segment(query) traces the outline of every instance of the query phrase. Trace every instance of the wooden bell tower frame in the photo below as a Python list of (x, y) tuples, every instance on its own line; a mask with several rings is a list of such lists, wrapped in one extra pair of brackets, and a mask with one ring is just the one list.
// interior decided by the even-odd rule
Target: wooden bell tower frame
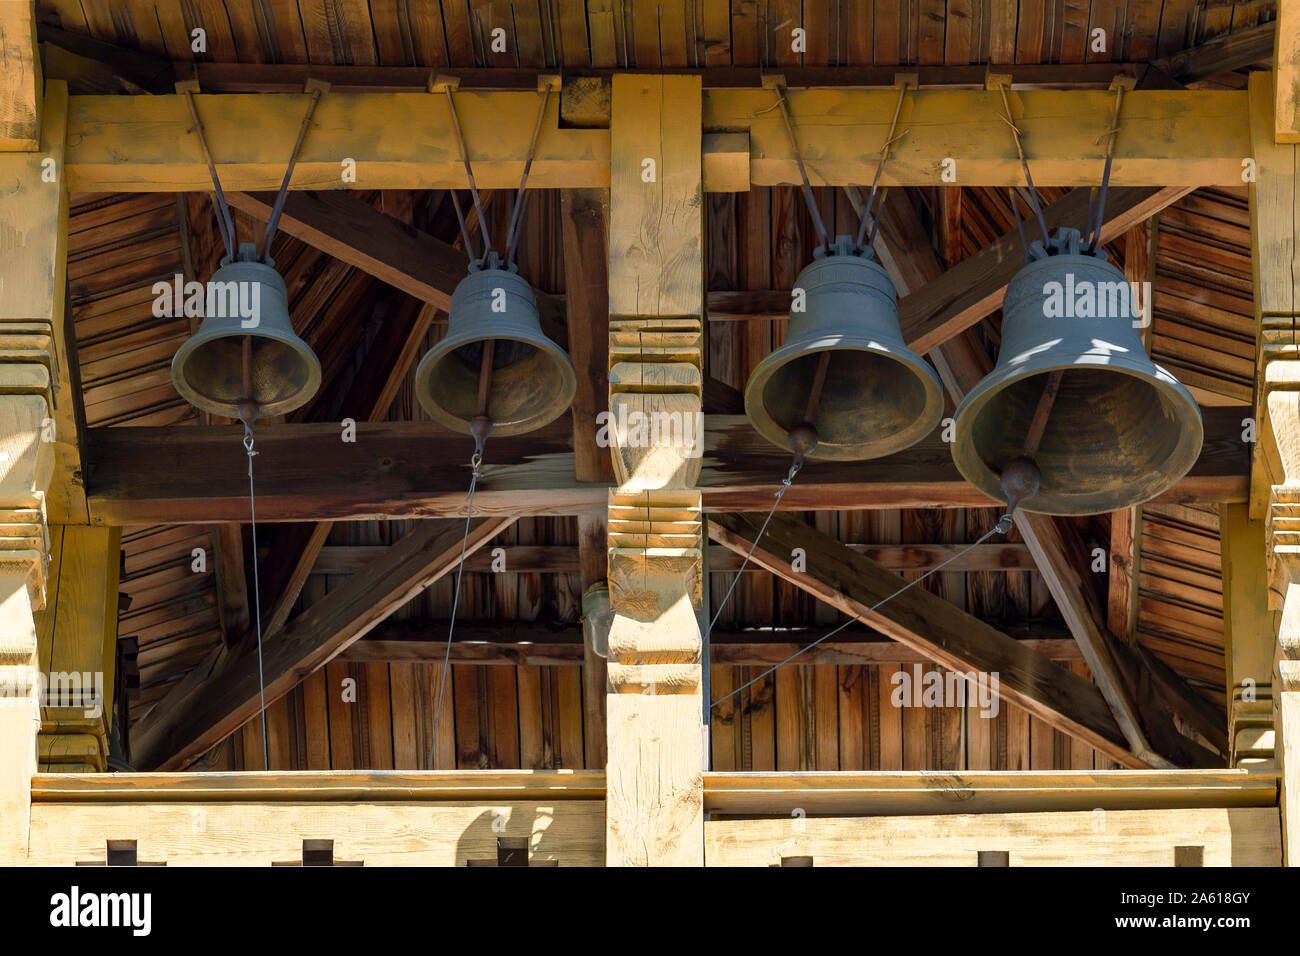
[[(766, 508), (780, 461), (735, 416), (708, 422), (702, 446), (629, 447), (616, 427), (607, 452), (583, 424), (606, 404), (590, 383), (608, 374), (608, 410), (701, 417), (706, 379), (705, 193), (799, 182), (795, 161), (768, 88), (708, 88), (699, 75), (614, 74), (605, 124), (564, 125), (556, 102), (538, 141), (529, 187), (564, 189), (565, 234), (590, 255), (567, 264), (570, 315), (569, 350), (580, 373), (570, 474), (555, 476), (502, 467), (478, 498), (496, 517), (477, 526), (479, 545), (517, 514), (579, 514), (584, 585), (608, 579), (613, 611), (607, 668), (587, 652), (587, 709), (608, 731), (586, 745), (605, 772), (302, 777), (181, 773), (206, 742), (247, 715), (242, 698), (171, 755), (166, 777), (38, 774), (41, 753), (80, 748), (88, 771), (103, 771), (110, 717), (40, 706), (39, 676), (57, 670), (111, 672), (121, 525), (241, 519), (240, 501), (203, 474), (153, 494), (114, 481), (114, 460), (158, 468), (150, 447), (110, 433), (92, 442), (78, 416), (79, 388), (66, 292), (68, 191), (207, 191), (209, 179), (182, 96), (75, 96), (41, 74), (31, 3), (0, 3), (0, 18), (0, 384), (0, 862), (74, 862), (122, 830), (141, 829), (140, 858), (202, 863), (230, 844), (244, 862), (291, 860), (310, 835), (292, 813), (292, 801), (327, 802), (339, 859), (452, 863), (492, 857), (497, 832), (482, 829), (483, 814), (502, 808), (539, 857), (616, 865), (702, 865), (848, 853), (879, 828), (864, 812), (921, 821), (928, 790), (920, 776), (708, 774), (702, 656), (709, 540), (744, 552), (754, 531), (730, 512)], [(1036, 810), (1043, 834), (1082, 831), (1095, 801), (1138, 816), (1113, 846), (1132, 862), (1161, 859), (1160, 822), (1227, 835), (1249, 824), (1257, 860), (1300, 859), (1300, 465), (1300, 279), (1295, 268), (1300, 232), (1300, 27), (1293, 5), (1281, 5), (1275, 72), (1254, 74), (1248, 91), (1132, 91), (1124, 97), (1129, 120), (1117, 145), (1108, 241), (1198, 186), (1250, 186), (1260, 353), (1251, 483), (1227, 469), (1195, 469), (1173, 496), (1222, 504), (1233, 770), (1176, 771), (1140, 719), (1147, 704), (1127, 683), (1133, 660), (1104, 633), (1105, 613), (1079, 584), (1079, 535), (1054, 519), (1028, 516), (1022, 534), (1087, 661), (1097, 686), (1009, 649), (1005, 635), (957, 610), (917, 600), (870, 619), (889, 634), (936, 659), (1001, 668), (1009, 698), (1110, 755), (1135, 773), (1063, 784), (1044, 775), (971, 777), (975, 843), (1020, 832), (1019, 858), (1034, 861), (1037, 844), (1000, 817)], [(352, 162), (366, 188), (463, 188), (464, 176), (446, 120), (423, 92), (344, 93), (323, 98), (291, 188), (340, 188), (340, 163)], [(1019, 185), (1021, 174), (991, 75), (988, 89), (930, 88), (917, 93), (902, 122), (911, 130), (890, 160), (886, 185), (974, 185)], [(933, 355), (955, 400), (989, 367), (963, 333), (998, 306), (1009, 268), (978, 257), (948, 274), (922, 255), (902, 322), (910, 346)], [(1108, 90), (1023, 90), (1010, 94), (1039, 185), (1085, 187), (1097, 181), (1097, 136), (1112, 108)], [(892, 89), (791, 89), (815, 185), (854, 185), (870, 178), (864, 152), (888, 130), (898, 95)], [(209, 138), (230, 147), (220, 175), (231, 192), (277, 188), (303, 95), (239, 93), (206, 110)], [(805, 527), (778, 519), (757, 563), (855, 615), (885, 587), (874, 562), (837, 551)], [(535, 91), (459, 91), (466, 139), (485, 144), (474, 171), (483, 189), (515, 186), (536, 106)], [(874, 469), (827, 467), (791, 492), (789, 510), (983, 503), (969, 488), (893, 478)], [(393, 502), (391, 513), (455, 514), (462, 486), (449, 481)], [(415, 828), (414, 849), (371, 844), (365, 834), (402, 822)], [(195, 854), (167, 834), (186, 833), (197, 810), (215, 835)], [(342, 481), (318, 519), (345, 519), (361, 512)], [(311, 454), (312, 438), (272, 424), (264, 442)], [(821, 570), (797, 571), (788, 560), (791, 544), (820, 550)], [(1055, 220), (1083, 219), (1077, 195), (1049, 209)], [(1216, 419), (1206, 433), (1228, 442), (1242, 427)], [(432, 809), (437, 825), (412, 822), (412, 801)], [(251, 806), (276, 823), (248, 827)], [(502, 445), (523, 461), (529, 442)]]

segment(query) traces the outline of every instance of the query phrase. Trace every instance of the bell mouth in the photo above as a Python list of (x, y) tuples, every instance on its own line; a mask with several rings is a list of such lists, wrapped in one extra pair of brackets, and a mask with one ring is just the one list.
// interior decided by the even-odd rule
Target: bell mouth
[(251, 397), (244, 394), (243, 371), (243, 337), (250, 337), (250, 381), (253, 401), (258, 407), (259, 417), (272, 417), (285, 414), (305, 404), (316, 394), (321, 380), (321, 367), (314, 354), (281, 339), (250, 331), (246, 333), (226, 334), (204, 340), (189, 339), (177, 353), (172, 364), (172, 381), (178, 392), (192, 405), (216, 415), (237, 419), (239, 407)]
[(913, 351), (863, 339), (838, 339), (805, 341), (776, 350), (756, 367), (745, 390), (746, 413), (757, 430), (775, 445), (786, 449), (789, 431), (805, 420), (808, 399), (823, 351), (831, 353), (820, 398), (812, 419), (819, 442), (808, 458), (834, 460), (863, 460), (885, 456), (908, 448), (938, 426), (943, 410), (942, 386), (935, 372)]
[[(537, 342), (503, 336), (494, 338), (493, 369), (486, 407), (494, 436), (518, 435), (548, 424), (567, 410), (576, 391), (576, 375), (567, 355), (547, 339)], [(470, 422), (478, 413), (478, 384), (485, 340), (477, 336), (448, 336), (424, 357), (416, 371), (416, 393), (423, 408), (436, 421), (458, 432), (470, 434)]]
[(1041, 473), (1041, 488), (1021, 506), (1025, 511), (1062, 516), (1099, 514), (1136, 505), (1166, 492), (1190, 470), (1199, 455), (1204, 435), (1199, 409), (1190, 393), (1159, 366), (1127, 368), (1120, 364), (1059, 364), (1026, 370), (1015, 377), (986, 379), (990, 387), (973, 390), (955, 414), (953, 456), (959, 470), (970, 482), (994, 500), (1005, 501), (1000, 482), (1001, 468), (1022, 455), (1023, 444), (1050, 372), (1062, 371), (1060, 386), (1034, 459)]

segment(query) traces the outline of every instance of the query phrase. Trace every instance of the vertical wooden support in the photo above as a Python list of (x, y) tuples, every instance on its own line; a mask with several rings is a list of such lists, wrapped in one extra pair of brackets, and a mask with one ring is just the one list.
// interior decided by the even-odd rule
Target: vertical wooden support
[(1275, 653), (1275, 629), (1265, 589), (1260, 586), (1266, 580), (1265, 561), (1266, 546), (1264, 522), (1251, 520), (1245, 504), (1232, 504), (1220, 508), (1220, 539), (1226, 650), (1229, 733), (1232, 766), (1245, 767), (1275, 767), (1272, 672)]
[(694, 489), (700, 470), (704, 302), (701, 138), (702, 88), (699, 76), (616, 75), (612, 85), (609, 256), (610, 438), (617, 489), (611, 489), (608, 514), (609, 580), (614, 619), (609, 636), (607, 719), (608, 729), (606, 856), (609, 865), (703, 865), (702, 774), (704, 763), (699, 612), (702, 606), (704, 537), (700, 493)]
[[(51, 81), (46, 92), (38, 152), (0, 152), (0, 235), (6, 237), (0, 263), (0, 863), (18, 862), (26, 858), (31, 776), (37, 768), (36, 736), (39, 726), (40, 667), (34, 612), (44, 606), (49, 547), (46, 494), (56, 465), (55, 435), (52, 430), (58, 370), (67, 355), (57, 347), (64, 314), (67, 206), (61, 168), (66, 127), (67, 85)], [(0, 90), (0, 116), (17, 116), (12, 97), (25, 95), (25, 83)], [(12, 37), (6, 28), (3, 43), (9, 57)]]
[(1256, 405), (1257, 443), (1252, 462), (1252, 512), (1259, 510), (1264, 491), (1268, 492), (1264, 508), (1269, 604), (1275, 614), (1277, 640), (1272, 686), (1277, 755), (1282, 769), (1282, 807), (1284, 858), (1289, 865), (1300, 865), (1300, 340), (1295, 326), (1300, 315), (1300, 283), (1294, 268), (1300, 225), (1297, 203), (1297, 147), (1274, 141), (1275, 125), (1284, 121), (1274, 110), (1272, 76), (1262, 73), (1252, 77), (1249, 87), (1252, 139), (1257, 181), (1250, 186), (1252, 245), (1259, 341)]
[(41, 709), (40, 762), (41, 772), (85, 772), (106, 770), (115, 676), (121, 529), (85, 526), (53, 526), (45, 609), (35, 614), (41, 670), (46, 680), (46, 698)]

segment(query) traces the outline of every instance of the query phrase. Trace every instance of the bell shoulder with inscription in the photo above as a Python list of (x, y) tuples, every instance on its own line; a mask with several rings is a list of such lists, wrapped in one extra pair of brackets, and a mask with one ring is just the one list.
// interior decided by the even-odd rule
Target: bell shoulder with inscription
[(904, 450), (938, 426), (944, 408), (940, 378), (921, 356), (907, 346), (901, 334), (896, 291), (887, 273), (874, 259), (871, 249), (856, 250), (850, 237), (839, 236), (829, 251), (820, 246), (813, 261), (801, 271), (795, 284), (788, 332), (784, 344), (761, 361), (751, 373), (745, 389), (745, 410), (755, 429), (774, 444), (786, 448), (791, 432), (808, 420), (816, 430), (816, 443), (808, 458), (863, 461)]
[(468, 434), (479, 407), (478, 384), (486, 341), (494, 340), (487, 410), (494, 437), (525, 433), (549, 423), (569, 408), (576, 390), (576, 374), (567, 353), (547, 337), (541, 329), (535, 295), (529, 283), (517, 274), (514, 264), (503, 268), (496, 253), (490, 253), (485, 263), (475, 260), (452, 294), (448, 332), (423, 358), (416, 370), (415, 391), (420, 404), (433, 419), (457, 431)]
[[(303, 405), (313, 397), (321, 384), (321, 364), (311, 349), (294, 331), (289, 315), (286, 285), (270, 260), (258, 261), (253, 243), (242, 244), (237, 261), (225, 257), (205, 288), (204, 317), (198, 331), (182, 344), (172, 361), (171, 376), (175, 388), (191, 405), (215, 415), (237, 419), (240, 407), (250, 401), (257, 406), (258, 417), (280, 416)], [(244, 338), (249, 338), (247, 380), (244, 365)]]
[(1141, 340), (1135, 290), (1101, 249), (1085, 253), (1078, 229), (1059, 229), (1048, 250), (1040, 240), (1030, 247), (1031, 260), (1009, 283), (1003, 305), (1001, 347), (995, 368), (968, 394), (955, 413), (953, 458), (965, 478), (995, 501), (1006, 501), (1000, 482), (1003, 469), (1020, 456), (1050, 376), (1060, 372), (1059, 385), (1049, 409), (1033, 459), (1041, 475), (1040, 487), (1022, 506), (1027, 511), (1056, 515), (1088, 515), (1125, 508), (1161, 495), (1186, 474), (1199, 456), (1204, 433), (1199, 408), (1191, 393), (1167, 371), (1151, 361)]

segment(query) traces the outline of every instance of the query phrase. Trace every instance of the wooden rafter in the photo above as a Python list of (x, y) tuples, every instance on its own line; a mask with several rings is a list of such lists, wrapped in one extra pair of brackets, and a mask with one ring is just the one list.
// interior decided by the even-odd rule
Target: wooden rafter
[[(1101, 694), (1089, 683), (922, 587), (909, 589), (872, 613), (868, 609), (905, 585), (905, 580), (832, 538), (785, 514), (776, 514), (754, 550), (751, 560), (802, 590), (925, 655), (938, 664), (953, 671), (998, 676), (1000, 696), (1064, 732), (1078, 737), (1126, 766), (1138, 768), (1150, 765), (1130, 751)], [(762, 515), (728, 514), (710, 517), (709, 530), (712, 539), (742, 554), (754, 546)], [(806, 557), (806, 570), (794, 570), (790, 556), (799, 547)]]
[[(261, 665), (268, 704), (288, 693), (298, 683), (443, 575), (454, 572), (462, 552), (463, 521), (423, 522), (362, 574), (356, 575), (327, 594), (264, 645)], [(140, 722), (133, 735), (133, 758), (142, 766), (170, 769), (182, 768), (260, 711), (259, 664), (256, 650), (246, 644), (235, 650), (218, 648), (178, 684)], [(464, 543), (468, 554), (483, 546), (515, 519), (497, 517), (474, 519)]]
[[(925, 353), (991, 314), (1001, 306), (1007, 284), (1023, 264), (1017, 233), (1013, 230), (946, 271), (941, 268), (919, 288), (910, 288), (900, 301), (900, 321), (905, 339), (912, 348)], [(1190, 192), (1188, 187), (1139, 187), (1110, 190), (1101, 240), (1108, 243), (1121, 236), (1131, 228)], [(1043, 214), (1051, 230), (1061, 226), (1082, 227), (1086, 220), (1089, 195), (1087, 189), (1075, 189), (1045, 208)], [(886, 204), (887, 215), (892, 204)]]
[[(371, 188), (463, 188), (467, 185), (448, 111), (427, 93), (330, 93), (322, 98), (296, 166), (292, 189), (343, 188), (350, 159)], [(183, 96), (72, 96), (66, 169), (69, 188), (80, 191), (186, 191), (206, 188), (211, 178), (192, 134)], [(1112, 186), (1240, 185), (1241, 158), (1250, 152), (1244, 91), (1137, 91), (1125, 96), (1126, 134), (1117, 141)], [(963, 185), (1007, 186), (1021, 182), (1024, 175), (1008, 141), (984, 134), (1001, 123), (1001, 97), (988, 91), (939, 89), (916, 92), (907, 119), (913, 129), (891, 156), (890, 185), (942, 185), (945, 157), (958, 164)], [(264, 190), (278, 187), (297, 128), (284, 117), (300, 114), (306, 102), (302, 94), (234, 94), (196, 97), (223, 183), (231, 190)], [(1038, 185), (1092, 185), (1103, 156), (1097, 135), (1109, 121), (1114, 95), (1100, 90), (1016, 90), (1017, 122), (1026, 140), (1040, 145), (1034, 160)], [(847, 184), (863, 180), (862, 142), (878, 142), (888, 132), (897, 97), (890, 91), (817, 89), (791, 92), (791, 109), (815, 147), (806, 156), (815, 184)], [(515, 188), (536, 112), (536, 92), (459, 93), (459, 113), (480, 188)], [(784, 126), (770, 111), (770, 90), (704, 90), (703, 129), (749, 132), (750, 182), (756, 185), (792, 184), (801, 181)], [(551, 105), (541, 131), (528, 184), (535, 189), (607, 187), (610, 181), (610, 134), (608, 130), (560, 128), (557, 102)]]

